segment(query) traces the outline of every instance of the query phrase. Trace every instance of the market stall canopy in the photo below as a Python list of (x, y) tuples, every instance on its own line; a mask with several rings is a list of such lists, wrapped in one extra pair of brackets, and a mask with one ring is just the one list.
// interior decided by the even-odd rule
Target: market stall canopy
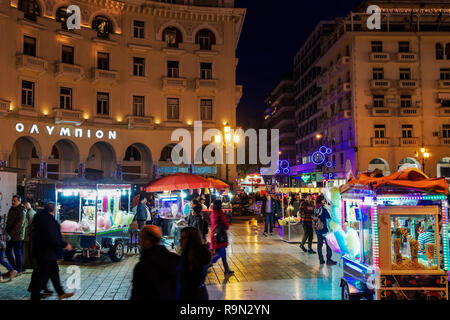
[(409, 188), (432, 193), (442, 193), (446, 194), (448, 191), (448, 185), (445, 178), (430, 178), (418, 169), (411, 168), (403, 171), (397, 172), (387, 176), (380, 176), (379, 172), (375, 171), (370, 173), (363, 173), (359, 174), (358, 179), (351, 179), (344, 185), (340, 186), (340, 192), (343, 193), (357, 185), (368, 186), (373, 188), (374, 190), (384, 186), (392, 186)]
[(145, 192), (157, 192), (179, 190), (187, 189), (210, 188), (214, 188), (211, 181), (207, 179), (197, 175), (184, 173), (176, 173), (156, 180), (151, 183), (145, 187)]
[(212, 186), (210, 187), (222, 190), (223, 189), (228, 189), (231, 187), (228, 184), (218, 179), (212, 178), (207, 178), (210, 182), (211, 180)]
[(243, 186), (264, 187), (266, 185), (262, 176), (258, 174), (251, 174), (247, 176), (246, 177), (240, 184), (242, 186)]

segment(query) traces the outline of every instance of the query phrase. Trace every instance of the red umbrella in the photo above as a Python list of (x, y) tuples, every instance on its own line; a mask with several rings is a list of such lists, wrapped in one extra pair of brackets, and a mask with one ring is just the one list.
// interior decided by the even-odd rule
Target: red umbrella
[(228, 189), (231, 187), (228, 184), (218, 179), (212, 178), (208, 178), (208, 180), (210, 180), (212, 184), (211, 188), (222, 189)]
[(170, 175), (159, 179), (149, 184), (145, 189), (146, 192), (156, 192), (178, 190), (187, 189), (208, 188), (212, 187), (212, 182), (207, 179), (197, 175), (192, 174), (180, 173)]

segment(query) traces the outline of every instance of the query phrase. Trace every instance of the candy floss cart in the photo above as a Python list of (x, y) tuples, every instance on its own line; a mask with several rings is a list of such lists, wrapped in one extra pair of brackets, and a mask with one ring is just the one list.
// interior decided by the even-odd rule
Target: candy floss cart
[(449, 243), (448, 236), (448, 205), (445, 194), (449, 188), (444, 178), (430, 179), (417, 169), (409, 169), (384, 177), (373, 177), (369, 174), (360, 174), (358, 180), (352, 180), (340, 187), (342, 218), (340, 229), (334, 221), (331, 228), (334, 232), (326, 235), (329, 244), (343, 255), (344, 274), (341, 280), (342, 296), (344, 300), (368, 299), (391, 300), (415, 300), (419, 299), (448, 300)]
[(84, 257), (100, 257), (101, 254), (108, 254), (112, 261), (120, 261), (124, 253), (124, 247), (128, 242), (128, 230), (134, 216), (130, 211), (130, 197), (131, 185), (127, 184), (81, 184), (77, 185), (56, 185), (57, 214), (61, 224), (61, 229), (64, 239), (71, 244), (75, 251), (73, 254), (80, 250)]

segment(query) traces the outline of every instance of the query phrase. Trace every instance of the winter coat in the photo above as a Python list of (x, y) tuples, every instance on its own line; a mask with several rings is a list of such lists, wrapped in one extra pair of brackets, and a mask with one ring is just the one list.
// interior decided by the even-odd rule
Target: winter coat
[(23, 241), (25, 237), (26, 221), (27, 209), (21, 204), (16, 207), (11, 207), (8, 213), (6, 224), (6, 233), (11, 237), (11, 241)]
[(178, 299), (179, 266), (180, 258), (179, 256), (167, 250), (164, 246), (157, 245), (150, 248), (142, 249), (140, 260), (136, 265), (133, 274), (131, 300), (138, 301), (172, 300), (173, 301)]
[(217, 249), (228, 246), (228, 242), (222, 243), (217, 243), (215, 240), (214, 234), (216, 229), (221, 222), (225, 225), (225, 229), (228, 230), (229, 228), (229, 223), (224, 212), (221, 210), (213, 210), (210, 216), (211, 228), (211, 235), (210, 248), (214, 250)]
[(140, 202), (137, 207), (135, 218), (136, 220), (141, 221), (146, 221), (147, 219), (147, 213), (146, 206)]
[[(278, 205), (278, 201), (276, 199), (272, 198), (271, 199), (271, 212), (272, 210), (271, 214), (276, 215), (274, 214), (278, 214), (281, 209), (281, 207), (279, 211)], [(262, 203), (261, 212), (265, 214), (266, 213), (267, 199), (265, 196), (262, 201)]]

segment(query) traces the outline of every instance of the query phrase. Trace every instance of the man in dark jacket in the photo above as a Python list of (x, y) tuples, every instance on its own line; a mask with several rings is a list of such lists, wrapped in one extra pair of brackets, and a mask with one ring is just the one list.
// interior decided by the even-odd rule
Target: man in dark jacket
[(193, 200), (192, 205), (192, 210), (188, 216), (187, 219), (187, 224), (189, 227), (193, 227), (198, 229), (202, 235), (202, 237), (205, 241), (204, 226), (204, 220), (201, 214), (202, 210), (202, 206), (201, 205), (197, 200)]
[(8, 212), (5, 231), (10, 236), (10, 240), (6, 242), (6, 255), (9, 262), (12, 267), (20, 274), (22, 271), (22, 254), (23, 242), (25, 237), (27, 209), (23, 205), (21, 202), (21, 197), (15, 194), (12, 198), (12, 206)]
[(265, 221), (264, 236), (266, 236), (267, 238), (268, 232), (268, 228), (270, 224), (270, 233), (271, 237), (273, 234), (273, 230), (274, 216), (278, 213), (278, 209), (277, 200), (268, 193), (267, 193), (265, 198), (263, 199), (262, 203), (261, 212), (263, 212), (265, 217)]
[(180, 267), (179, 261), (180, 257), (174, 253), (168, 251), (165, 247), (161, 245), (161, 231), (157, 226), (151, 225), (145, 225), (141, 231), (139, 237), (140, 245), (142, 250), (140, 260), (136, 265), (133, 274), (131, 300), (138, 301), (144, 300), (148, 301), (163, 300), (177, 300), (179, 297), (178, 275), (180, 270), (177, 269)]
[(34, 216), (31, 228), (32, 256), (35, 261), (35, 267), (32, 276), (30, 285), (31, 297), (32, 300), (41, 300), (40, 291), (45, 288), (49, 279), (51, 280), (60, 300), (68, 298), (74, 295), (73, 293), (65, 293), (61, 285), (59, 274), (59, 270), (57, 262), (58, 256), (62, 249), (72, 250), (71, 245), (63, 241), (59, 225), (54, 217), (55, 213), (55, 207), (54, 203), (49, 203), (45, 205), (44, 209)]
[(146, 223), (146, 222), (150, 215), (150, 220), (151, 218), (151, 214), (149, 213), (149, 209), (147, 205), (146, 206), (147, 200), (147, 198), (143, 195), (141, 195), (139, 199), (139, 203), (137, 207), (135, 219), (136, 219), (138, 224), (139, 230), (143, 230), (142, 229)]
[[(300, 244), (300, 248), (305, 252), (312, 254), (316, 253), (312, 248), (312, 244), (314, 231), (312, 225), (312, 217), (315, 204), (312, 199), (312, 194), (307, 194), (305, 200), (301, 203), (300, 208), (301, 220), (303, 227), (304, 234), (302, 240)], [(308, 242), (308, 251), (304, 246), (307, 240)]]

